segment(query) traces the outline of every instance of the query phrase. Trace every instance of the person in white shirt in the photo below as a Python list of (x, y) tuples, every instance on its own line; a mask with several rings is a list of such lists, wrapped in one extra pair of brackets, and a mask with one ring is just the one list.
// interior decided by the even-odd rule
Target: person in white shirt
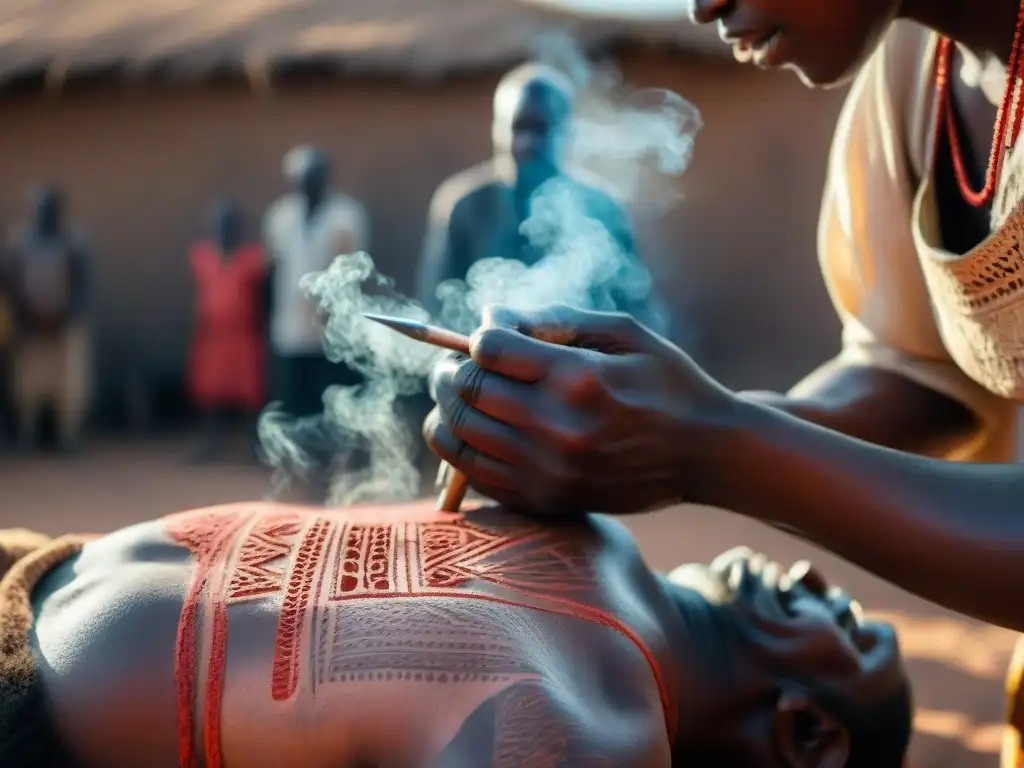
[(296, 417), (314, 416), (323, 410), (322, 394), (330, 385), (358, 383), (358, 377), (343, 366), (331, 363), (327, 358), (323, 344), (323, 328), (316, 299), (308, 295), (301, 285), (304, 276), (327, 269), (336, 256), (366, 249), (368, 245), (368, 219), (364, 206), (354, 199), (331, 189), (331, 163), (326, 153), (316, 147), (300, 146), (291, 150), (284, 158), (284, 173), (294, 190), (274, 202), (264, 216), (264, 241), (273, 266), (271, 281), (270, 346), (276, 361), (276, 396), (287, 413)]

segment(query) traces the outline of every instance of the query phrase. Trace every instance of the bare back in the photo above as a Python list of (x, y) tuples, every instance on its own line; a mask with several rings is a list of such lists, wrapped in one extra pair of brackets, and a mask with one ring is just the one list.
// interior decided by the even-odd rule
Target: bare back
[(664, 618), (671, 609), (628, 535), (617, 524), (600, 519), (566, 529), (543, 528), (493, 509), (458, 517), (440, 513), (423, 504), (330, 511), (266, 504), (241, 504), (191, 512), (130, 528), (94, 542), (44, 583), (38, 598), (37, 650), (61, 729), (88, 765), (180, 765), (201, 766), (393, 766), (397, 768), (483, 766), (667, 766), (676, 698)]

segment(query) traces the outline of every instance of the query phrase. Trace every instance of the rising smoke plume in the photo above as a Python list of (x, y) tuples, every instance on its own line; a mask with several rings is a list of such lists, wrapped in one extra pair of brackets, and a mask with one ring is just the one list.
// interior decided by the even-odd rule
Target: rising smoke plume
[[(325, 344), (328, 357), (362, 374), (366, 383), (357, 387), (335, 387), (324, 393), (324, 413), (316, 419), (297, 421), (271, 407), (260, 420), (260, 440), (266, 462), (275, 469), (280, 489), (291, 475), (303, 473), (316, 461), (308, 445), (317, 444), (317, 455), (331, 454), (337, 465), (329, 503), (345, 505), (365, 501), (394, 501), (415, 498), (421, 485), (415, 462), (422, 439), (399, 413), (400, 399), (422, 392), (426, 376), (441, 353), (363, 318), (369, 312), (434, 322), (468, 334), (477, 327), (482, 307), (495, 302), (523, 310), (557, 302), (598, 310), (612, 309), (611, 297), (594, 288), (617, 276), (617, 289), (628, 299), (643, 300), (651, 294), (651, 274), (625, 255), (603, 222), (589, 216), (573, 185), (557, 179), (542, 186), (534, 196), (521, 232), (546, 256), (532, 267), (497, 254), (474, 265), (464, 281), (450, 281), (438, 288), (443, 309), (434, 319), (417, 303), (398, 294), (391, 280), (378, 273), (370, 256), (364, 253), (340, 255), (326, 272), (306, 276), (303, 287), (317, 299), (326, 316)], [(624, 85), (614, 68), (592, 65), (568, 37), (549, 35), (538, 42), (536, 60), (564, 72), (577, 89), (576, 107), (568, 144), (569, 168), (596, 176), (634, 210), (664, 207), (674, 202), (675, 186), (671, 181), (688, 167), (702, 119), (696, 108), (675, 93), (657, 90), (634, 91)]]

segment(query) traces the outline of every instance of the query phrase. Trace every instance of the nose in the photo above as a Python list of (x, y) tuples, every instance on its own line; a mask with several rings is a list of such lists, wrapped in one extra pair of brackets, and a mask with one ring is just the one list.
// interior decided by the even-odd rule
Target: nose
[(690, 15), (693, 22), (697, 24), (708, 24), (713, 23), (728, 15), (734, 0), (690, 0)]

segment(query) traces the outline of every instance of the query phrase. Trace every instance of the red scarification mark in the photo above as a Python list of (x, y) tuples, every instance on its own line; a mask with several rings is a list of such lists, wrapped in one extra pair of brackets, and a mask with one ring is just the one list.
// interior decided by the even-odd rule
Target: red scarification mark
[[(179, 761), (182, 768), (197, 768), (197, 758), (195, 747), (196, 653), (198, 611), (202, 596), (212, 575), (218, 573), (218, 566), (225, 560), (232, 538), (251, 515), (240, 511), (224, 512), (211, 511), (204, 513), (184, 513), (166, 518), (166, 532), (176, 543), (189, 549), (195, 560), (195, 566), (182, 608), (175, 642), (175, 674), (177, 689), (177, 705)], [(212, 651), (213, 660), (224, 657), (224, 647), (215, 645)], [(216, 620), (215, 616), (215, 643), (217, 636)]]
[(230, 602), (259, 598), (284, 591), (286, 570), (302, 529), (302, 523), (299, 514), (292, 512), (267, 515), (257, 523), (242, 545), (234, 566), (225, 598)]
[(457, 588), (476, 576), (471, 570), (473, 563), (527, 540), (531, 534), (522, 535), (511, 538), (470, 524), (464, 519), (445, 523), (418, 523), (416, 527), (419, 550), (417, 564), (423, 585), (432, 588)]
[[(441, 518), (437, 522), (403, 521), (398, 515), (377, 523), (350, 523), (355, 515), (310, 512), (256, 513), (260, 517), (241, 543), (235, 558), (229, 558), (231, 545), (255, 513), (217, 509), (169, 518), (168, 533), (195, 554), (196, 568), (181, 614), (175, 656), (178, 690), (179, 744), (182, 768), (196, 768), (194, 711), (195, 707), (197, 613), (205, 592), (212, 612), (213, 632), (204, 716), (204, 748), (209, 768), (221, 768), (221, 712), (230, 603), (282, 595), (269, 682), (273, 701), (287, 701), (297, 694), (301, 670), (303, 630), (313, 607), (355, 599), (454, 597), (581, 619), (607, 626), (629, 639), (642, 652), (655, 678), (671, 737), (676, 727), (675, 697), (656, 657), (643, 638), (604, 606), (589, 546), (566, 532), (525, 525), (506, 532), (486, 528), (463, 518)], [(389, 668), (420, 674), (423, 658), (437, 656), (410, 638), (408, 642), (388, 645)], [(331, 663), (331, 675), (388, 674), (367, 647), (357, 656), (348, 648), (346, 662)], [(325, 646), (310, 662), (323, 678)], [(327, 613), (312, 633), (325, 645)], [(472, 584), (499, 586), (505, 593), (475, 590)], [(325, 576), (331, 558), (334, 573)]]
[(560, 594), (568, 592), (586, 592), (595, 589), (597, 583), (591, 562), (591, 555), (576, 541), (544, 530), (533, 534), (504, 540), (499, 547), (477, 552), (467, 551), (455, 552), (445, 565), (446, 575), (460, 583), (473, 579), (486, 580), (518, 590), (552, 590)]
[(223, 764), (221, 729), (221, 715), (226, 659), (228, 619), (226, 604), (219, 600), (214, 606), (214, 612), (210, 662), (206, 686), (206, 693), (204, 705), (204, 745), (206, 768), (222, 768)]
[(299, 672), (300, 643), (304, 618), (310, 603), (318, 569), (321, 565), (329, 548), (328, 543), (335, 526), (331, 519), (321, 515), (310, 527), (297, 551), (280, 615), (277, 631), (271, 682), (272, 698), (276, 701), (289, 700), (298, 689)]
[(332, 599), (336, 600), (357, 595), (369, 596), (375, 593), (394, 591), (396, 586), (396, 569), (398, 565), (397, 549), (398, 531), (396, 526), (388, 525), (381, 526), (355, 524), (347, 526), (344, 530), (338, 556), (337, 574)]

